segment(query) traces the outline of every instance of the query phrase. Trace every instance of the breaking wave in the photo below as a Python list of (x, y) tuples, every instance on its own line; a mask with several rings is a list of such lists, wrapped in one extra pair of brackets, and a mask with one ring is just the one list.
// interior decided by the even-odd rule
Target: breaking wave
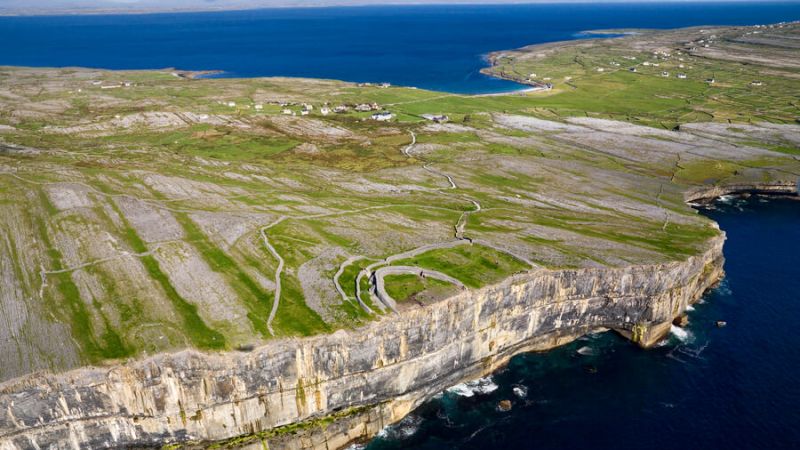
[(406, 439), (414, 435), (418, 430), (423, 420), (421, 417), (413, 415), (408, 415), (399, 422), (393, 425), (383, 428), (377, 435), (377, 437), (392, 440), (399, 440)]
[(682, 342), (686, 343), (690, 340), (692, 336), (689, 331), (671, 324), (670, 333)]
[(472, 397), (476, 395), (486, 395), (498, 389), (498, 385), (494, 383), (491, 377), (486, 377), (453, 386), (447, 389), (447, 392), (465, 397)]
[(517, 384), (513, 386), (513, 394), (519, 398), (526, 398), (528, 394), (528, 389), (526, 386)]

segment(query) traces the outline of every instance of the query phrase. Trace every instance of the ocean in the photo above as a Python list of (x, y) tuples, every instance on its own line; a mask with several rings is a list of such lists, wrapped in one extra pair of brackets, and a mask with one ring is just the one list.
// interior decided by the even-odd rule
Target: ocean
[(70, 66), (115, 69), (152, 69), (172, 67), (187, 70), (220, 70), (230, 77), (290, 76), (337, 79), (360, 82), (382, 82), (457, 93), (490, 93), (519, 89), (521, 85), (480, 75), (488, 52), (544, 42), (581, 38), (581, 31), (614, 28), (672, 28), (696, 25), (768, 23), (800, 19), (800, 2), (776, 2), (760, 1), (728, 3), (599, 3), (474, 6), (401, 6), (280, 9), (205, 13), (73, 16), (0, 17), (0, 65), (59, 67)]
[[(689, 327), (675, 330), (658, 348), (643, 350), (611, 332), (586, 337), (546, 353), (517, 355), (503, 370), (479, 382), (457, 386), (425, 404), (399, 424), (389, 428), (367, 446), (367, 450), (421, 449), (581, 449), (627, 449), (798, 448), (800, 441), (800, 389), (797, 378), (800, 373), (797, 326), (800, 321), (800, 200), (754, 198), (719, 203), (702, 213), (718, 222), (728, 237), (725, 247), (727, 277), (689, 312)], [(500, 400), (511, 400), (512, 408), (508, 413), (498, 410)], [(728, 323), (723, 329), (716, 326), (719, 319)]]

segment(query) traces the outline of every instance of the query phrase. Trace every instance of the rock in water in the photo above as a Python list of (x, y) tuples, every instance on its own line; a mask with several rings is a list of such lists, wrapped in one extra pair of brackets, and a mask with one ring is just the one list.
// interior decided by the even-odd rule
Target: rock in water
[(720, 320), (716, 321), (716, 326), (719, 328), (725, 327), (727, 324), (727, 322), (725, 321)]
[(512, 405), (511, 401), (506, 399), (507, 400), (502, 400), (498, 403), (497, 408), (500, 411), (506, 412), (511, 410), (512, 409)]
[(674, 325), (679, 327), (683, 327), (687, 326), (689, 322), (688, 315), (684, 313), (675, 318), (672, 323)]

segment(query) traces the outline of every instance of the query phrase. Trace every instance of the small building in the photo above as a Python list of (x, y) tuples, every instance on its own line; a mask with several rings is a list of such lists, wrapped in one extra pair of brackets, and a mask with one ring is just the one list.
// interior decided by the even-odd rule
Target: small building
[(677, 76), (677, 78), (682, 79), (686, 79), (687, 77), (688, 76), (684, 73), (678, 73)]
[(254, 108), (256, 111), (260, 111), (263, 110), (263, 104), (256, 104), (255, 103)]
[(713, 78), (709, 78), (704, 81), (709, 84), (713, 84), (715, 83), (715, 79)]
[(310, 104), (304, 103), (302, 105), (303, 109), (308, 111), (312, 111), (314, 110), (314, 106)]
[(662, 71), (661, 76), (664, 77), (669, 77), (670, 73), (666, 71)]
[(301, 110), (301, 116), (306, 116), (310, 114), (310, 111), (305, 109)]
[(391, 83), (385, 82), (383, 82), (379, 84), (380, 89), (381, 88), (387, 88), (391, 87)]
[(390, 112), (386, 111), (380, 111), (382, 112), (378, 112), (371, 115), (371, 119), (373, 120), (380, 121), (388, 121), (394, 118), (394, 114)]
[(349, 107), (345, 105), (339, 105), (334, 108), (334, 112), (340, 114), (345, 113), (348, 111)]
[(354, 109), (359, 112), (364, 112), (375, 111), (380, 110), (380, 106), (376, 103), (375, 102), (371, 103), (364, 103), (356, 105)]
[(322, 106), (320, 110), (320, 113), (325, 116), (326, 115), (330, 114), (331, 111), (329, 107), (327, 106)]
[(755, 80), (750, 83), (751, 86), (762, 86), (762, 81), (756, 80)]
[(630, 67), (629, 70), (630, 72), (635, 73), (637, 72), (637, 68), (635, 67)]
[(294, 115), (294, 112), (290, 109), (287, 108), (282, 110), (282, 114), (287, 115)]
[(227, 106), (230, 107), (236, 107), (236, 103), (232, 101), (228, 101), (230, 102), (227, 102)]
[(601, 67), (597, 68), (597, 70), (596, 68), (597, 72), (602, 72), (600, 73), (604, 72), (605, 69)]

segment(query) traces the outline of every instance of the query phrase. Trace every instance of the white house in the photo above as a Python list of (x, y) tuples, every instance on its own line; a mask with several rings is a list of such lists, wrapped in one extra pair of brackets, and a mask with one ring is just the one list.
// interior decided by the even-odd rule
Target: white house
[(677, 78), (682, 79), (686, 79), (687, 77), (688, 76), (684, 73), (679, 73), (678, 75), (677, 73)]
[(394, 114), (390, 112), (386, 111), (376, 113), (372, 114), (371, 118), (372, 120), (381, 121), (388, 121), (394, 118)]

